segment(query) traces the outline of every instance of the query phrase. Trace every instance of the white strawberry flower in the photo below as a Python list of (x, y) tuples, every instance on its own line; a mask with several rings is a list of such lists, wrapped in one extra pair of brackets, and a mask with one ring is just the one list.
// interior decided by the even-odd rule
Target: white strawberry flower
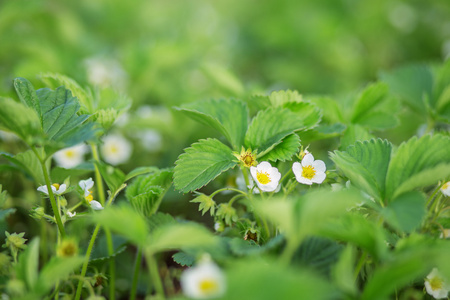
[(447, 298), (448, 293), (450, 290), (450, 284), (440, 273), (437, 268), (433, 268), (432, 270), (427, 276), (425, 280), (425, 287), (428, 294), (432, 296), (436, 299), (442, 299)]
[(73, 213), (69, 211), (67, 211), (67, 215), (71, 218), (75, 217), (76, 216), (76, 212), (73, 212)]
[[(51, 185), (51, 188), (54, 194), (59, 195), (63, 194), (66, 190), (67, 188), (66, 184), (62, 184), (60, 185), (56, 183)], [(43, 185), (38, 187), (37, 190), (47, 195), (49, 195), (48, 189), (47, 185)]]
[(63, 168), (69, 169), (72, 168), (76, 167), (84, 161), (84, 155), (88, 150), (87, 146), (84, 144), (80, 144), (75, 146), (63, 149), (57, 152), (53, 155), (53, 157), (57, 165)]
[(441, 190), (441, 191), (445, 196), (450, 197), (450, 181), (447, 182), (442, 186), (440, 190)]
[(93, 178), (90, 178), (86, 180), (80, 180), (79, 183), (80, 188), (84, 191), (84, 197), (86, 197), (90, 195), (91, 193), (90, 189), (93, 187), (94, 183), (95, 182), (91, 179)]
[(89, 200), (90, 205), (93, 210), (103, 210), (104, 208), (101, 204), (101, 203), (95, 200), (91, 200), (90, 202)]
[(184, 294), (188, 297), (194, 299), (208, 299), (222, 296), (225, 292), (226, 288), (224, 275), (221, 269), (214, 263), (208, 259), (200, 262), (199, 264), (184, 271), (181, 276), (181, 286)]
[(281, 174), (276, 167), (272, 167), (270, 163), (266, 161), (259, 163), (256, 167), (250, 166), (250, 172), (253, 178), (257, 185), (262, 191), (269, 192), (275, 191), (277, 189), (279, 182), (281, 178)]
[(292, 169), (297, 181), (300, 183), (310, 185), (313, 183), (321, 184), (325, 180), (326, 176), (325, 172), (326, 170), (326, 166), (324, 162), (320, 160), (314, 160), (313, 154), (309, 153), (302, 158), (301, 163), (297, 162), (293, 163)]

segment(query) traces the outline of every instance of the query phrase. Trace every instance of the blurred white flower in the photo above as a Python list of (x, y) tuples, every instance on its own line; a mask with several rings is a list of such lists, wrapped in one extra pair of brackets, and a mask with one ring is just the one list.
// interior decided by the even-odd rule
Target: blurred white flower
[(95, 210), (102, 210), (104, 209), (102, 205), (100, 204), (101, 203), (95, 200), (92, 200), (89, 202), (92, 209)]
[(225, 278), (220, 268), (210, 260), (202, 260), (199, 264), (184, 271), (181, 277), (181, 285), (183, 292), (187, 297), (195, 299), (207, 299), (222, 296), (225, 292), (226, 287), (225, 284)]
[(450, 197), (450, 181), (447, 182), (442, 186), (440, 190), (441, 190), (442, 193), (446, 196)]
[(324, 162), (320, 160), (314, 160), (313, 154), (309, 153), (303, 157), (301, 163), (294, 162), (292, 169), (296, 178), (298, 182), (303, 184), (312, 185), (312, 183), (316, 183), (320, 184), (325, 180), (326, 176), (325, 171), (326, 171), (326, 167)]
[(130, 142), (121, 136), (116, 134), (112, 134), (107, 136), (103, 139), (103, 143), (100, 149), (103, 157), (106, 162), (112, 165), (117, 165), (126, 162), (130, 157), (132, 153), (132, 146)]
[(107, 87), (111, 86), (115, 88), (122, 89), (126, 86), (127, 75), (121, 66), (118, 61), (112, 59), (93, 57), (85, 60), (85, 65), (86, 67), (88, 80), (91, 84), (102, 87)]
[(436, 299), (442, 299), (447, 298), (448, 293), (450, 289), (450, 285), (448, 281), (440, 274), (437, 268), (433, 268), (431, 272), (428, 275), (425, 280), (425, 287), (428, 294), (432, 296)]
[(76, 216), (76, 212), (73, 212), (73, 213), (69, 211), (67, 211), (67, 215), (71, 218), (75, 217)]
[[(56, 183), (55, 183), (51, 185), (51, 188), (54, 194), (59, 195), (60, 195), (66, 191), (66, 184), (62, 184), (60, 185)], [(37, 190), (47, 195), (49, 194), (47, 186), (48, 185), (38, 186)]]
[(143, 147), (147, 150), (151, 152), (156, 152), (162, 149), (162, 137), (160, 133), (156, 130), (152, 129), (148, 129), (148, 130), (138, 132), (136, 135), (140, 140)]
[(440, 238), (441, 238), (445, 239), (450, 238), (450, 229), (444, 229), (442, 233), (440, 234)]
[(68, 169), (75, 167), (84, 161), (84, 154), (88, 151), (88, 147), (84, 144), (80, 144), (75, 146), (63, 149), (55, 153), (53, 156), (58, 166)]
[(12, 142), (20, 139), (19, 138), (16, 134), (15, 134), (11, 132), (0, 130), (0, 139), (6, 142)]
[(90, 190), (93, 186), (94, 184), (94, 180), (93, 182), (92, 178), (90, 178), (86, 180), (80, 180), (79, 183), (80, 188), (84, 191), (84, 196), (86, 197), (92, 193)]
[(269, 162), (264, 161), (260, 163), (255, 167), (250, 167), (250, 172), (254, 180), (262, 191), (269, 192), (275, 191), (277, 189), (279, 181), (281, 178), (281, 174), (276, 167), (272, 167)]

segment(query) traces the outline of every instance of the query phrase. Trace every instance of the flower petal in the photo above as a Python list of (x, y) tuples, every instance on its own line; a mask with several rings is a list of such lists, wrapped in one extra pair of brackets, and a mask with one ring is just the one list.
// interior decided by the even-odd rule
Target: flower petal
[(40, 186), (36, 189), (39, 191), (48, 195), (48, 189), (46, 185), (42, 185), (44, 186)]
[(58, 190), (54, 192), (57, 194), (58, 195), (59, 195), (65, 192), (67, 188), (66, 184), (61, 184)]
[(256, 168), (257, 168), (258, 171), (263, 172), (270, 172), (270, 171), (272, 167), (270, 163), (266, 161), (262, 161), (264, 162), (259, 163)]
[(102, 205), (97, 201), (96, 200), (92, 200), (90, 203), (91, 208), (94, 210), (102, 210), (104, 209)]
[(314, 177), (311, 180), (311, 182), (315, 183), (320, 184), (325, 180), (326, 176), (326, 174), (322, 172), (317, 172), (319, 173), (316, 173)]
[(257, 171), (257, 168), (252, 166), (251, 168), (250, 166), (250, 172), (252, 176), (254, 181), (257, 182), (257, 173), (256, 175)]
[(313, 168), (318, 172), (324, 172), (326, 171), (326, 167), (325, 163), (321, 160), (315, 160), (312, 164)]
[(307, 153), (309, 154), (306, 154), (302, 160), (301, 164), (303, 167), (307, 166), (312, 165), (313, 161), (314, 163), (314, 158), (312, 154), (311, 153)]
[(296, 175), (296, 178), (298, 182), (303, 184), (312, 185), (313, 182), (310, 180), (301, 176), (297, 177)]
[(292, 170), (295, 176), (298, 177), (296, 176), (300, 177), (302, 172), (302, 165), (298, 162), (294, 162), (292, 166)]

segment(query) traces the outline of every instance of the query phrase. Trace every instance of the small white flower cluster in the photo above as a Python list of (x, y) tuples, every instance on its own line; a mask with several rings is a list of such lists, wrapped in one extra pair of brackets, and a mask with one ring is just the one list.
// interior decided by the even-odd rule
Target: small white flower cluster
[(112, 165), (116, 165), (121, 164), (127, 161), (131, 157), (132, 151), (132, 146), (130, 142), (126, 139), (120, 135), (116, 134), (111, 134), (104, 137), (103, 142), (100, 149), (103, 159), (108, 163)]
[[(67, 188), (66, 184), (61, 184), (61, 185), (54, 183), (56, 184), (52, 184), (51, 187), (53, 194), (59, 195), (63, 194), (66, 190)], [(47, 195), (49, 195), (49, 193), (47, 185), (43, 185), (38, 187), (37, 190)]]
[(226, 290), (225, 277), (220, 268), (207, 257), (203, 259), (195, 266), (184, 271), (180, 279), (183, 292), (187, 297), (194, 299), (208, 299), (223, 296)]
[(84, 162), (84, 154), (88, 152), (88, 147), (84, 144), (80, 144), (75, 146), (63, 149), (57, 152), (53, 155), (53, 157), (57, 165), (63, 168), (69, 169), (77, 166), (83, 162)]
[(441, 190), (441, 191), (445, 196), (450, 197), (450, 181), (449, 181), (445, 183), (444, 183), (440, 190)]
[[(314, 183), (320, 184), (325, 180), (326, 176), (325, 172), (326, 170), (326, 166), (324, 162), (320, 160), (315, 160), (311, 153), (307, 152), (304, 156), (301, 162), (294, 162), (292, 169), (296, 179), (300, 183), (308, 185), (312, 185)], [(279, 182), (281, 178), (281, 174), (276, 167), (272, 167), (269, 162), (263, 161), (255, 167), (250, 167), (250, 172), (259, 189), (265, 192), (271, 192), (279, 190)]]
[(443, 276), (439, 271), (437, 268), (433, 268), (432, 270), (427, 276), (424, 283), (427, 293), (432, 296), (436, 299), (446, 299), (450, 290), (450, 282), (445, 278)]

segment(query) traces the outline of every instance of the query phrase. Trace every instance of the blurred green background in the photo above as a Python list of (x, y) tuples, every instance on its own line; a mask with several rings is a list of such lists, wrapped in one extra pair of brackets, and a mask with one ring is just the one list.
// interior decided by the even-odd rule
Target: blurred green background
[[(376, 80), (378, 72), (413, 62), (441, 63), (450, 53), (450, 4), (448, 0), (424, 1), (419, 0), (403, 1), (381, 0), (364, 1), (350, 0), (317, 0), (244, 1), (228, 0), (163, 1), (81, 0), (77, 1), (3, 0), (0, 4), (0, 95), (16, 98), (12, 84), (13, 77), (24, 77), (30, 80), (36, 88), (45, 87), (37, 76), (43, 72), (55, 72), (64, 74), (91, 88), (115, 87), (134, 101), (129, 111), (112, 131), (119, 132), (133, 143), (133, 157), (119, 168), (128, 171), (138, 166), (151, 165), (170, 167), (187, 146), (198, 139), (219, 135), (172, 111), (171, 107), (200, 99), (224, 97), (245, 97), (253, 93), (265, 93), (281, 89), (295, 89), (304, 94), (344, 94), (360, 89), (369, 82)], [(0, 150), (17, 153), (26, 148), (3, 137), (0, 143)], [(0, 179), (5, 184), (18, 184), (13, 173), (2, 173)], [(145, 136), (141, 129), (154, 130)], [(18, 186), (9, 188), (22, 190)]]

